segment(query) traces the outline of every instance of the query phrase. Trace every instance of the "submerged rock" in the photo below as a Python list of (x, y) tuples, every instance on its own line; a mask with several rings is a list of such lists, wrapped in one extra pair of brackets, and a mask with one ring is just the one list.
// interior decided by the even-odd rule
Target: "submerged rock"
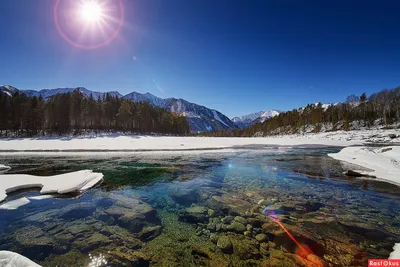
[(255, 236), (255, 239), (259, 242), (261, 243), (264, 242), (268, 241), (268, 239), (267, 235), (263, 234), (259, 234)]
[(237, 216), (233, 219), (236, 221), (242, 224), (247, 225), (247, 220), (244, 218), (240, 216)]
[(245, 225), (243, 225), (243, 224), (236, 221), (234, 221), (229, 225), (228, 230), (233, 231), (237, 233), (243, 233), (247, 230)]
[(227, 236), (223, 235), (221, 236), (220, 236), (217, 242), (217, 247), (221, 249), (224, 253), (231, 254), (233, 251), (233, 245), (231, 239)]
[(233, 244), (234, 254), (242, 260), (256, 259), (260, 259), (263, 257), (262, 256), (259, 250), (259, 245), (257, 241), (253, 239), (246, 237), (242, 235), (234, 235), (234, 238), (231, 239)]
[(144, 227), (140, 233), (139, 232), (138, 237), (143, 241), (148, 241), (153, 239), (159, 235), (160, 235), (162, 231), (162, 227), (160, 226), (150, 226), (148, 227)]
[(140, 232), (145, 225), (152, 224), (160, 224), (160, 220), (157, 216), (156, 210), (150, 205), (136, 199), (123, 196), (121, 196), (113, 205), (103, 211), (113, 217), (119, 225), (128, 229), (133, 232)]
[(215, 211), (212, 209), (208, 209), (208, 213), (209, 217), (213, 217), (215, 215)]
[(241, 198), (228, 194), (225, 194), (221, 196), (214, 196), (207, 200), (207, 205), (218, 213), (220, 212), (224, 214), (230, 214), (228, 215), (238, 216), (242, 214), (244, 214), (251, 209), (252, 205), (251, 203)]
[(198, 188), (186, 188), (174, 187), (169, 190), (169, 193), (172, 199), (178, 203), (182, 205), (188, 206), (192, 204), (193, 203), (197, 202), (198, 192)]
[(182, 212), (179, 213), (180, 220), (192, 223), (201, 223), (206, 222), (208, 219), (208, 210), (206, 207), (202, 206), (194, 206), (187, 208)]
[(85, 240), (87, 244), (83, 251), (90, 251), (103, 246), (107, 245), (113, 242), (107, 237), (99, 233), (95, 233)]

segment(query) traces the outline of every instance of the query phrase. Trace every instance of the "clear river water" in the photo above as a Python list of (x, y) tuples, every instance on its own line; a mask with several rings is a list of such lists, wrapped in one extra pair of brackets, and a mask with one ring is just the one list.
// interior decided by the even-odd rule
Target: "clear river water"
[[(329, 158), (326, 153), (339, 152), (339, 147), (256, 147), (229, 151), (198, 152), (140, 153), (124, 154), (120, 153), (28, 155), (9, 154), (0, 156), (0, 162), (13, 167), (6, 173), (21, 173), (39, 175), (52, 175), (85, 169), (104, 173), (103, 183), (79, 196), (65, 196), (34, 201), (15, 210), (0, 210), (0, 250), (10, 250), (21, 254), (43, 266), (287, 266), (366, 266), (368, 258), (388, 258), (394, 244), (400, 241), (400, 188), (391, 184), (345, 176), (342, 171), (354, 167)], [(8, 196), (8, 199), (39, 195), (38, 189), (32, 189)]]

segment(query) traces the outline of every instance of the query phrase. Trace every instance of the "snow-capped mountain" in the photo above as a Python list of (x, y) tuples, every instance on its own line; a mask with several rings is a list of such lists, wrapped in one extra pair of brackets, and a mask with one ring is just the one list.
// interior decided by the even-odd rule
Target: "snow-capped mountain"
[(268, 110), (266, 111), (262, 114), (261, 114), (259, 118), (257, 118), (254, 122), (253, 120), (253, 124), (257, 123), (261, 123), (268, 119), (269, 119), (278, 115), (282, 112), (281, 111), (273, 110)]
[(19, 91), (18, 89), (12, 86), (8, 85), (3, 85), (5, 86), (0, 86), (0, 91), (5, 93), (10, 96), (14, 95), (15, 93)]
[[(164, 108), (168, 111), (180, 114), (186, 117), (190, 125), (190, 131), (197, 132), (232, 129), (237, 128), (236, 124), (219, 111), (212, 109), (193, 103), (187, 101), (183, 99), (169, 98), (163, 99), (148, 93), (143, 94), (135, 92), (130, 93), (124, 96), (116, 91), (111, 91), (110, 94), (116, 96), (138, 102), (146, 102), (158, 107)], [(89, 90), (83, 87), (69, 88), (43, 89), (39, 91), (29, 90), (20, 90), (14, 87), (6, 85), (7, 86), (0, 86), (0, 90), (11, 96), (17, 92), (22, 92), (30, 96), (42, 96), (45, 100), (56, 94), (63, 93), (73, 92), (74, 90), (78, 90), (82, 92), (82, 94), (89, 97), (91, 93), (96, 100), (98, 97), (102, 98), (107, 92), (98, 92)]]
[[(67, 93), (71, 93), (76, 90), (79, 90), (84, 96), (89, 97), (91, 93), (94, 98), (94, 99), (98, 99), (98, 97), (103, 98), (103, 96), (107, 93), (105, 92), (98, 92), (89, 90), (83, 87), (79, 87), (75, 88), (65, 88), (47, 89), (43, 89), (39, 91), (31, 90), (19, 90), (29, 96), (37, 96), (37, 97), (41, 96), (45, 99), (47, 99), (52, 96), (58, 94)], [(110, 91), (112, 92), (107, 92), (113, 96), (123, 97), (122, 96), (119, 92), (115, 91)]]
[(232, 118), (232, 120), (238, 127), (242, 128), (246, 128), (252, 125), (251, 123), (258, 118), (265, 112), (261, 111), (258, 111), (260, 112), (257, 112), (246, 115), (240, 117), (236, 117)]
[(247, 128), (258, 122), (263, 122), (267, 119), (271, 118), (278, 115), (282, 111), (272, 110), (268, 110), (266, 111), (262, 111), (245, 115), (240, 117), (236, 117), (232, 118), (232, 120), (238, 127), (243, 128)]
[(135, 92), (130, 93), (122, 98), (124, 98), (139, 102), (146, 102), (158, 107), (160, 107), (172, 112), (180, 114), (186, 117), (190, 125), (191, 131), (197, 132), (232, 129), (237, 128), (237, 126), (230, 119), (220, 112), (216, 110), (212, 109), (193, 103), (187, 101), (183, 99), (169, 98), (164, 99), (155, 96), (149, 93), (142, 94)]

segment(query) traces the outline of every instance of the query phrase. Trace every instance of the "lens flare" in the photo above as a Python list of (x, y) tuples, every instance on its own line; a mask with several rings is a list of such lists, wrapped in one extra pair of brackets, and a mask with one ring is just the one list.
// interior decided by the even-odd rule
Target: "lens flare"
[(102, 47), (108, 44), (118, 36), (123, 26), (124, 20), (124, 13), (123, 0), (81, 0), (67, 1), (56, 0), (53, 12), (54, 21), (57, 31), (63, 39), (73, 46), (82, 49), (94, 49)]
[(298, 241), (284, 226), (280, 221), (278, 218), (278, 217), (274, 210), (270, 209), (269, 210), (269, 206), (266, 206), (262, 212), (265, 215), (270, 218), (281, 227), (291, 240), (296, 244), (302, 255), (303, 255), (306, 259), (309, 254), (313, 254), (312, 253), (311, 249), (308, 248), (308, 246), (304, 246), (298, 242)]

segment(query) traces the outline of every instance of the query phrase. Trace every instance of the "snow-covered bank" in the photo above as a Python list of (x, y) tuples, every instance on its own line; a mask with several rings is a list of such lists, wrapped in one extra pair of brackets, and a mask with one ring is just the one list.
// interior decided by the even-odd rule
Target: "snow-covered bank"
[(400, 146), (391, 146), (389, 147), (378, 148), (364, 147), (347, 147), (343, 149), (338, 153), (329, 154), (329, 156), (335, 159), (344, 161), (364, 167), (373, 170), (368, 172), (364, 171), (360, 171), (360, 173), (366, 174), (371, 176), (375, 176), (376, 178), (388, 181), (395, 184), (400, 185)]
[(393, 253), (392, 251), (390, 255), (389, 258), (390, 259), (400, 259), (400, 243), (396, 243), (393, 248)]
[[(78, 192), (82, 192), (92, 187), (100, 182), (103, 178), (103, 174), (99, 173), (95, 173), (90, 170), (83, 170), (75, 172), (52, 176), (45, 177), (22, 174), (10, 174), (0, 175), (0, 202), (6, 199), (7, 194), (18, 190), (30, 188), (41, 188), (40, 194), (48, 194), (55, 193), (62, 194)], [(29, 199), (20, 199), (16, 202), (12, 203), (11, 207), (20, 206), (25, 202), (25, 204), (29, 203)], [(4, 204), (10, 205), (6, 203)]]
[(199, 137), (135, 136), (116, 135), (112, 136), (62, 138), (35, 138), (13, 139), (0, 139), (0, 151), (4, 152), (21, 151), (41, 152), (52, 151), (105, 151), (109, 150), (120, 151), (184, 150), (205, 149), (213, 149), (230, 148), (238, 146), (257, 145), (319, 145), (342, 146), (359, 145), (369, 141), (400, 142), (400, 137), (391, 138), (392, 130), (369, 130), (367, 131), (341, 131), (315, 134), (299, 135), (288, 135), (254, 138), (237, 138)]
[(5, 267), (39, 267), (41, 266), (37, 264), (25, 257), (17, 253), (16, 253), (9, 251), (0, 251), (0, 266)]

